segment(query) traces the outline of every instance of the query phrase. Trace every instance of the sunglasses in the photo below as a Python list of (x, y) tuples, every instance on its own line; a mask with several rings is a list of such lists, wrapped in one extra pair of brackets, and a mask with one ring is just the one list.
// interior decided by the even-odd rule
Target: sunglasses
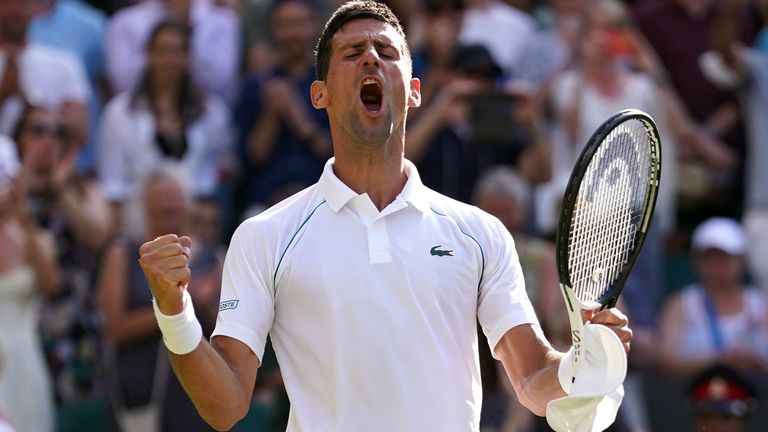
[(36, 137), (46, 137), (65, 138), (67, 134), (66, 128), (60, 125), (53, 125), (45, 123), (39, 122), (32, 122), (24, 127), (24, 132), (32, 135)]

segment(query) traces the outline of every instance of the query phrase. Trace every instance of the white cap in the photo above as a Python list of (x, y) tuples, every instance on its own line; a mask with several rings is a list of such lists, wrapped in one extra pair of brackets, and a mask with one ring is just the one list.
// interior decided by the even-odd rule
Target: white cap
[(703, 222), (694, 230), (692, 238), (692, 247), (693, 251), (702, 251), (708, 249), (717, 249), (732, 255), (745, 255), (747, 248), (747, 238), (744, 230), (738, 222), (732, 219), (720, 217), (713, 217)]

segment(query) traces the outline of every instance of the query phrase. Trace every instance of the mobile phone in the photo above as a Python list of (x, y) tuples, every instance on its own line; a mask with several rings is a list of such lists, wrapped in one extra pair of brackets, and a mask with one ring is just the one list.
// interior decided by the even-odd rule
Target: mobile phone
[(490, 91), (473, 94), (468, 97), (470, 116), (470, 123), (473, 130), (473, 141), (479, 144), (503, 145), (512, 143), (515, 139), (516, 127), (513, 120), (514, 106), (514, 96), (500, 91)]

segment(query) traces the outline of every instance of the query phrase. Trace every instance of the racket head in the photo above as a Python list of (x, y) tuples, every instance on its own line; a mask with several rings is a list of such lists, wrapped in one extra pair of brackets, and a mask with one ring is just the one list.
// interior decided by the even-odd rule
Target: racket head
[[(657, 199), (661, 170), (661, 149), (659, 132), (652, 118), (642, 111), (631, 109), (621, 111), (611, 116), (593, 133), (576, 162), (564, 194), (556, 238), (557, 267), (561, 284), (572, 289), (572, 295), (567, 296), (569, 304), (574, 295), (583, 309), (596, 309), (614, 306), (637, 258), (646, 237)], [(567, 304), (572, 312), (574, 305)]]

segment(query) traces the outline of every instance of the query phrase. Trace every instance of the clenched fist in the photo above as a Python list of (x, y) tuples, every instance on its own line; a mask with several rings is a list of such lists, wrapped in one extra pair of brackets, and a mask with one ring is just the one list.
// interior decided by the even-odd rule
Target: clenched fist
[(148, 282), (158, 307), (163, 314), (172, 315), (180, 313), (183, 308), (182, 294), (190, 279), (189, 258), (192, 244), (190, 238), (185, 236), (179, 237), (174, 234), (168, 234), (145, 243), (140, 248), (140, 265)]

